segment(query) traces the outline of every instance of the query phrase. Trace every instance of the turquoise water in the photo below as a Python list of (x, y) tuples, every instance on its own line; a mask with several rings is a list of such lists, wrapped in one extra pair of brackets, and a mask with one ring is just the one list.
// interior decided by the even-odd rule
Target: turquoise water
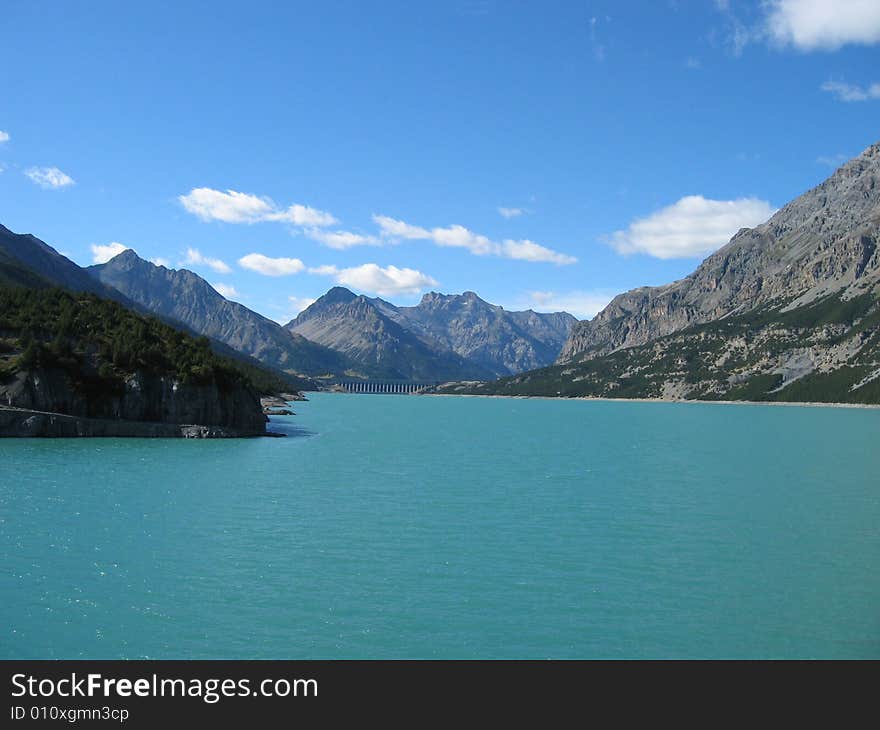
[(290, 438), (218, 441), (148, 440), (0, 440), (0, 658), (251, 658), (880, 657), (880, 410), (319, 394), (294, 406), (298, 416), (272, 419)]

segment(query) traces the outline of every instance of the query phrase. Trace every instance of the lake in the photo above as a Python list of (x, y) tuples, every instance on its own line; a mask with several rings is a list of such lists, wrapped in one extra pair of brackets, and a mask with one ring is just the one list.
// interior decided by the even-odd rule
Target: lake
[(880, 657), (880, 410), (767, 406), (326, 394), (293, 405), (296, 417), (272, 417), (272, 428), (289, 434), (283, 439), (194, 441), (137, 439), (1, 440), (0, 448), (0, 658), (711, 658)]

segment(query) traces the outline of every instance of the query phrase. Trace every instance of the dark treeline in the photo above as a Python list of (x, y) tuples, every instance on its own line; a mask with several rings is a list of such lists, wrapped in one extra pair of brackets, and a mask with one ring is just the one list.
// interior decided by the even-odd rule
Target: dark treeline
[(256, 367), (220, 356), (213, 352), (208, 338), (190, 336), (154, 318), (137, 314), (115, 302), (84, 293), (73, 293), (59, 289), (0, 288), (0, 378), (8, 378), (18, 371), (40, 368), (61, 368), (75, 380), (86, 377), (108, 389), (121, 387), (125, 377), (137, 371), (173, 377), (185, 383), (216, 384), (222, 391), (248, 384), (261, 392), (278, 392), (290, 388), (281, 377)]

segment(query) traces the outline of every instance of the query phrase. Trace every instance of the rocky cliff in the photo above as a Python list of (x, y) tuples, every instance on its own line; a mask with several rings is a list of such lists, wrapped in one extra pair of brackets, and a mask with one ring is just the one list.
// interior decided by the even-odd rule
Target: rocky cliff
[[(195, 339), (152, 318), (143, 317), (115, 303), (92, 295), (73, 294), (57, 289), (0, 289), (0, 407), (18, 412), (3, 415), (9, 431), (0, 430), (0, 435), (28, 435), (34, 431), (54, 436), (71, 427), (71, 418), (84, 421), (73, 429), (88, 434), (96, 431), (119, 434), (121, 430), (149, 435), (165, 435), (244, 436), (265, 434), (266, 419), (255, 386), (235, 362), (214, 355), (206, 338)], [(153, 424), (140, 430), (133, 426), (112, 428), (90, 422), (113, 421), (122, 424)], [(67, 416), (47, 420), (44, 416)], [(25, 418), (19, 411), (30, 412)]]
[(39, 368), (18, 372), (0, 386), (0, 405), (48, 414), (61, 414), (75, 418), (165, 424), (170, 426), (195, 425), (225, 430), (227, 435), (264, 435), (266, 421), (258, 395), (251, 387), (222, 388), (216, 383), (185, 383), (173, 377), (138, 371), (124, 378), (119, 386), (102, 388), (96, 381), (89, 383), (83, 378), (71, 377), (67, 371), (57, 368)]
[(592, 320), (580, 323), (574, 328), (559, 357), (559, 363), (597, 357), (620, 349), (643, 344), (686, 328), (766, 306), (796, 308), (835, 293), (847, 300), (866, 292), (876, 292), (880, 278), (880, 258), (877, 247), (880, 230), (880, 142), (838, 169), (829, 179), (782, 208), (765, 224), (738, 232), (728, 244), (709, 257), (690, 276), (666, 286), (638, 288), (620, 295)]

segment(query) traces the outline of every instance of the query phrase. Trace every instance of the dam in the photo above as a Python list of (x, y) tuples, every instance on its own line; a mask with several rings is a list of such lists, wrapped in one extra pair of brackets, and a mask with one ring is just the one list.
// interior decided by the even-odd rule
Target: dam
[(352, 379), (350, 380), (340, 380), (331, 384), (330, 389), (343, 392), (371, 394), (410, 394), (431, 392), (441, 383), (437, 381), (410, 381), (378, 380), (362, 380)]

